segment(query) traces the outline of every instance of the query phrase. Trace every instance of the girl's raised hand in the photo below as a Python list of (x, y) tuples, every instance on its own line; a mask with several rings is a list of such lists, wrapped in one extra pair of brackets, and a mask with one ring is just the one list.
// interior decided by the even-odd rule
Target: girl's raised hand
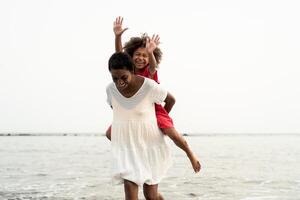
[(150, 38), (147, 38), (146, 44), (146, 48), (148, 53), (153, 53), (153, 52), (157, 47), (160, 43), (159, 39), (160, 41), (160, 39), (159, 35), (155, 35), (155, 33), (150, 40)]
[(122, 26), (123, 20), (123, 17), (120, 16), (118, 17), (117, 17), (113, 24), (113, 30), (116, 36), (120, 36), (124, 33), (123, 32), (127, 30), (129, 28), (124, 28), (123, 30)]

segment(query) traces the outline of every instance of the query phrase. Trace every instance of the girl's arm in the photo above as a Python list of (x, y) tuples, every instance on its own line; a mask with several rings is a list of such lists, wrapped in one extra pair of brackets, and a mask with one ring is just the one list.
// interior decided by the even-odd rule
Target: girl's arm
[(176, 101), (173, 95), (172, 95), (168, 92), (166, 99), (163, 101), (165, 102), (164, 109), (169, 113), (174, 105)]
[(121, 36), (116, 36), (115, 39), (115, 51), (118, 52), (122, 52), (122, 43)]
[(153, 35), (151, 39), (149, 38), (147, 39), (146, 44), (146, 48), (148, 53), (149, 59), (149, 71), (151, 75), (154, 75), (156, 71), (157, 67), (157, 63), (153, 52), (154, 52), (155, 48), (156, 49), (160, 42), (159, 41), (160, 37), (157, 35)]
[(149, 61), (149, 71), (152, 77), (154, 74), (155, 74), (157, 66), (157, 63), (154, 55), (153, 52), (149, 54), (148, 53)]
[(123, 18), (119, 16), (119, 18), (118, 16), (114, 22), (113, 26), (113, 30), (115, 35), (115, 51), (118, 52), (122, 52), (123, 48), (122, 47), (122, 40), (121, 38), (122, 34), (129, 28), (124, 28), (123, 30), (122, 26)]

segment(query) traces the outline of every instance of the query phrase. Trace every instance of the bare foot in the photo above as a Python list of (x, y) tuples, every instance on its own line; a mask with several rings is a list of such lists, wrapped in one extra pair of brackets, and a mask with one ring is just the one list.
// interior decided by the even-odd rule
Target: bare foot
[(193, 168), (196, 174), (197, 173), (200, 171), (201, 167), (201, 165), (197, 157), (193, 152), (191, 156), (188, 156), (192, 165)]
[(164, 199), (161, 194), (158, 194), (158, 200), (164, 200)]

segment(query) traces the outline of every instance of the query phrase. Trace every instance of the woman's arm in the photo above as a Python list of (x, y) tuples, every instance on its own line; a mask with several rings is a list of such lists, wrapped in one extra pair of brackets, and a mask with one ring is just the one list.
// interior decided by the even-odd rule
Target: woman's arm
[(172, 95), (168, 92), (166, 99), (163, 101), (165, 102), (164, 109), (169, 113), (174, 105), (176, 101), (173, 95)]

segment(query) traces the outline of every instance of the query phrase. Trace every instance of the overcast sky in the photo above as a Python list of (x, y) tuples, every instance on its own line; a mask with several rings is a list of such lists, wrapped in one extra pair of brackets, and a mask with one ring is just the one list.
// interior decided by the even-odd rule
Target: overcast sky
[(86, 1), (56, 0), (51, 1), (33, 0), (24, 1), (18, 0), (2, 0), (0, 4), (0, 132), (90, 132), (97, 133), (104, 132), (112, 120), (112, 111), (106, 103), (105, 87), (112, 80), (106, 66), (108, 59), (114, 51), (114, 35), (112, 29), (114, 19), (120, 15), (124, 17), (124, 26), (130, 29), (124, 33), (123, 42), (146, 31), (150, 36), (154, 33), (161, 36), (161, 48), (164, 54), (159, 71), (159, 78), (163, 86), (175, 96), (177, 101), (171, 113), (177, 129), (182, 132), (203, 133), (300, 133), (300, 14), (300, 4), (298, 0), (290, 1), (257, 0), (251, 1), (216, 0), (208, 1), (191, 0), (179, 1), (125, 1), (121, 0), (109, 1), (90, 0)]

